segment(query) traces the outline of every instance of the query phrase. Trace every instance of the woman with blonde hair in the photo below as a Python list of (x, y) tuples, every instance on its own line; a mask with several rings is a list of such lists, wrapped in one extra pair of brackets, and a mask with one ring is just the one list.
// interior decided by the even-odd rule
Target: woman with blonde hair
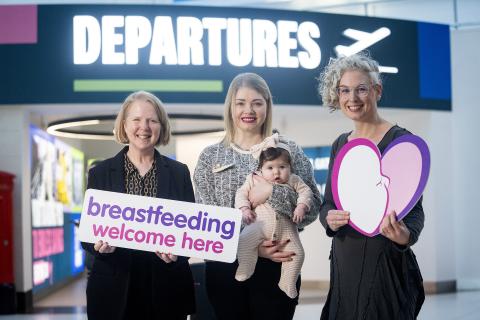
[[(114, 247), (101, 240), (94, 244), (82, 243), (83, 248), (95, 257), (87, 286), (87, 314), (89, 320), (102, 319), (173, 319), (184, 320), (195, 311), (195, 303), (193, 279), (187, 258), (159, 252), (155, 253)], [(144, 91), (140, 91), (128, 95), (115, 121), (115, 138), (118, 143), (127, 144), (116, 156), (101, 162), (91, 169), (88, 176), (88, 188), (152, 197), (194, 202), (194, 196), (189, 171), (186, 165), (163, 156), (154, 147), (168, 144), (170, 137), (170, 127), (167, 114), (160, 100), (152, 94)]]
[[(226, 134), (222, 141), (204, 149), (200, 155), (194, 175), (197, 202), (217, 206), (234, 207), (236, 192), (243, 184), (247, 175), (255, 171), (258, 166), (258, 159), (253, 157), (251, 147), (258, 144), (272, 134), (272, 95), (264, 79), (253, 73), (243, 73), (236, 76), (231, 83), (225, 101), (225, 120)], [(259, 255), (254, 274), (247, 280), (242, 282), (235, 280), (235, 273), (239, 263), (206, 262), (206, 286), (209, 299), (218, 320), (279, 319), (292, 319), (299, 298), (289, 298), (278, 286), (281, 273), (281, 262), (291, 261), (293, 253), (282, 251), (288, 240), (279, 242), (265, 241), (259, 246)], [(282, 215), (292, 217), (298, 195), (288, 185), (276, 184), (272, 185), (259, 176), (255, 177), (256, 190), (249, 199), (253, 208), (266, 201), (276, 212)], [(314, 221), (317, 217), (320, 204), (320, 196), (314, 180), (312, 166), (300, 147), (294, 142), (281, 137), (291, 150), (292, 171), (303, 179), (313, 192), (312, 207), (298, 227), (302, 228)], [(300, 277), (297, 282), (297, 291), (300, 285)]]

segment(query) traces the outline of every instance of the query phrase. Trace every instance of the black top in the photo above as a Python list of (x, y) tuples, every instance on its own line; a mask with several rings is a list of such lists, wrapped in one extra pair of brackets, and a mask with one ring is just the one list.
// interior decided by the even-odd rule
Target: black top
[[(337, 209), (332, 195), (331, 184), (331, 173), (336, 155), (341, 148), (348, 142), (350, 132), (340, 135), (333, 144), (330, 159), (328, 176), (325, 191), (325, 196), (320, 213), (320, 220), (326, 230), (328, 236), (333, 237), (330, 258), (331, 271), (330, 280), (330, 288), (325, 306), (320, 319), (415, 319), (424, 301), (424, 294), (421, 274), (414, 254), (410, 247), (417, 241), (424, 224), (424, 215), (421, 198), (409, 213), (403, 220), (410, 232), (410, 240), (408, 246), (399, 246), (384, 236), (366, 237), (348, 225), (343, 226), (337, 232), (331, 231), (326, 222), (326, 217), (330, 209)], [(394, 125), (385, 135), (378, 145), (381, 154), (394, 139), (409, 133), (407, 130)]]
[[(131, 262), (128, 294), (125, 314), (123, 319), (154, 319), (153, 314), (154, 314), (152, 290), (144, 290), (151, 287), (152, 277), (151, 259), (157, 259), (151, 253), (138, 250), (131, 250)], [(151, 167), (143, 177), (138, 170), (128, 157), (125, 151), (124, 158), (125, 190), (127, 194), (139, 195), (142, 196), (155, 197), (157, 192), (156, 175), (156, 163), (154, 159)]]
[(155, 197), (157, 192), (156, 175), (157, 170), (156, 167), (156, 161), (154, 160), (151, 167), (145, 175), (142, 177), (138, 170), (125, 153), (124, 156), (124, 161), (125, 181), (126, 193), (136, 195), (152, 197)]

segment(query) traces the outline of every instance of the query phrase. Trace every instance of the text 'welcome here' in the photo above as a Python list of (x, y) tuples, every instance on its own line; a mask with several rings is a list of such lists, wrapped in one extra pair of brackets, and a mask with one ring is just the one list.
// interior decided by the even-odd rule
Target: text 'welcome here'
[(146, 231), (139, 228), (133, 228), (128, 226), (130, 222), (136, 222), (136, 224), (145, 224), (162, 226), (163, 231), (165, 227), (173, 229), (184, 229), (180, 245), (184, 249), (217, 253), (223, 253), (223, 242), (209, 239), (196, 238), (189, 236), (188, 231), (192, 231), (218, 234), (221, 238), (226, 240), (231, 239), (234, 234), (235, 228), (235, 221), (231, 220), (223, 220), (216, 218), (209, 217), (208, 211), (199, 211), (195, 214), (174, 213), (167, 211), (164, 205), (150, 206), (143, 207), (123, 206), (116, 204), (97, 201), (90, 195), (86, 211), (87, 215), (108, 220), (122, 221), (121, 226), (112, 226), (107, 224), (97, 223), (92, 224), (92, 232), (95, 238), (126, 240), (124, 241), (157, 245), (169, 247), (173, 247), (177, 245), (177, 240), (174, 234), (151, 231)]

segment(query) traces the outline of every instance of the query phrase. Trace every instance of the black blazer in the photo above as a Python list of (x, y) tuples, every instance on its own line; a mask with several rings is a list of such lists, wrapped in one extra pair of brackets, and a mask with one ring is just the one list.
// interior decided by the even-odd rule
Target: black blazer
[[(101, 254), (94, 250), (92, 243), (82, 243), (82, 247), (94, 255), (95, 259), (87, 285), (87, 312), (89, 320), (104, 319), (123, 319), (127, 302), (130, 274), (132, 249), (118, 248), (112, 253)], [(169, 264), (165, 263), (153, 253), (144, 253), (149, 255), (152, 273), (152, 286), (144, 290), (152, 290), (155, 319), (171, 319), (183, 315), (195, 313), (194, 283), (187, 257), (178, 257), (177, 261)], [(157, 168), (156, 178), (157, 184), (157, 197), (162, 198), (182, 201), (195, 202), (192, 184), (187, 166), (181, 163), (162, 156), (159, 152), (155, 151), (155, 157)], [(87, 187), (101, 190), (125, 193), (124, 153), (128, 152), (128, 147), (125, 148), (115, 156), (100, 163), (89, 171)]]

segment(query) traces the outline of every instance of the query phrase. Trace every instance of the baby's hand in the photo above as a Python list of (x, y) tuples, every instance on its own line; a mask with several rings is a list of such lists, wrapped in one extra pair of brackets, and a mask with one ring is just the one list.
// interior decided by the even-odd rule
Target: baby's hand
[(244, 223), (248, 225), (255, 221), (256, 217), (256, 215), (254, 211), (247, 207), (243, 207), (239, 209), (243, 210), (242, 211), (242, 218)]
[(301, 203), (299, 204), (298, 204), (294, 211), (294, 214), (292, 219), (294, 223), (298, 223), (302, 222), (308, 209), (308, 208), (305, 204)]

